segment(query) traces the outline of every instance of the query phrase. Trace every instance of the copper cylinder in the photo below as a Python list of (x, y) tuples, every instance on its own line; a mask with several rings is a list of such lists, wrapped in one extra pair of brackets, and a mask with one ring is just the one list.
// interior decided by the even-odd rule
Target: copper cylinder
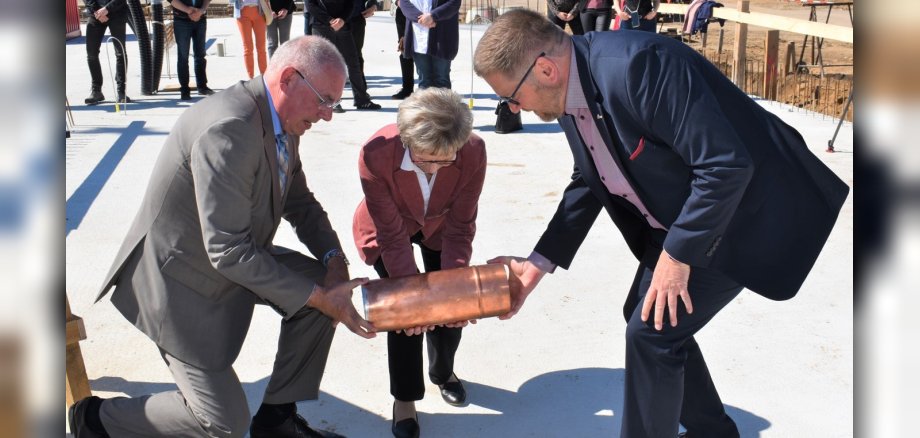
[(376, 331), (390, 331), (422, 326), (435, 325), (502, 315), (510, 311), (511, 305), (509, 279), (509, 272), (503, 263), (452, 269), (402, 277), (373, 280), (362, 286), (365, 318), (375, 325)]

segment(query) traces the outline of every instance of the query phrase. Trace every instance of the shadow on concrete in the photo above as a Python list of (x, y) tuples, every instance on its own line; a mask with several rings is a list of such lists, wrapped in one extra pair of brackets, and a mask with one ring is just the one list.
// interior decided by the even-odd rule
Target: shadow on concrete
[[(523, 124), (523, 130), (510, 133), (512, 135), (518, 133), (557, 133), (562, 132), (562, 130), (558, 123), (552, 122), (548, 122), (544, 123), (527, 123)], [(474, 130), (482, 132), (494, 132), (495, 130), (494, 123), (486, 125), (474, 126)]]
[(89, 209), (128, 150), (138, 137), (143, 133), (144, 121), (133, 121), (126, 127), (120, 130), (121, 134), (95, 167), (80, 185), (66, 201), (66, 230), (65, 237), (73, 230), (78, 228)]
[[(489, 409), (490, 413), (464, 413), (464, 408), (450, 409), (457, 413), (419, 413), (420, 426), (428, 436), (451, 437), (492, 436), (505, 438), (543, 436), (550, 437), (573, 436), (583, 437), (604, 436), (616, 436), (620, 430), (624, 381), (624, 369), (582, 368), (556, 371), (537, 376), (525, 382), (516, 392), (480, 384), (470, 381), (464, 381), (471, 405)], [(312, 425), (352, 436), (388, 436), (390, 424), (389, 412), (384, 417), (322, 391), (318, 401), (299, 403), (299, 411)], [(177, 389), (175, 385), (169, 383), (131, 382), (118, 377), (102, 377), (91, 381), (91, 387), (96, 391), (117, 392), (136, 396)], [(760, 437), (760, 432), (770, 427), (769, 421), (740, 408), (726, 406), (727, 411), (737, 424), (742, 437)], [(257, 410), (268, 382), (267, 376), (259, 381), (242, 383), (252, 412)]]

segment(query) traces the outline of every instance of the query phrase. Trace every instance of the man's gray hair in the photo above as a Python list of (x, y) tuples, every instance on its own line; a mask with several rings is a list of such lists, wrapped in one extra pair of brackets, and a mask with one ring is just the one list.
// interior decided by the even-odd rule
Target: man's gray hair
[(474, 72), (481, 77), (498, 73), (508, 78), (517, 77), (523, 73), (540, 52), (545, 52), (547, 56), (557, 56), (562, 54), (570, 37), (561, 29), (539, 13), (524, 9), (515, 9), (503, 14), (485, 31), (476, 49), (474, 57)]
[(473, 118), (471, 111), (456, 92), (441, 88), (427, 88), (416, 92), (398, 106), (397, 125), (403, 143), (415, 152), (443, 156), (455, 154), (467, 142), (471, 134)]
[(319, 76), (325, 74), (327, 68), (338, 68), (343, 74), (346, 70), (346, 65), (342, 56), (333, 44), (321, 37), (307, 35), (291, 39), (278, 47), (271, 59), (266, 72), (279, 72), (288, 66), (293, 67), (306, 76)]

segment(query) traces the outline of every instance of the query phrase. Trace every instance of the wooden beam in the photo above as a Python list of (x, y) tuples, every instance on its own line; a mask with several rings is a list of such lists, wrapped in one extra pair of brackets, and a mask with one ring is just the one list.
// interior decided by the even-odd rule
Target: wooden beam
[(65, 313), (66, 335), (65, 366), (65, 402), (67, 407), (75, 402), (92, 395), (80, 347), (78, 341), (87, 338), (82, 318), (72, 315), (68, 300), (65, 292)]
[[(748, 25), (741, 22), (736, 22), (734, 36), (734, 53), (732, 65), (732, 82), (736, 84), (740, 89), (744, 90), (746, 62), (746, 45)], [(749, 9), (749, 0), (738, 0), (738, 10), (746, 13)]]
[(776, 100), (777, 91), (778, 69), (779, 35), (779, 30), (769, 30), (765, 38), (765, 64), (763, 82), (764, 98), (771, 100)]
[[(713, 17), (770, 29), (795, 33), (854, 44), (854, 32), (852, 27), (835, 25), (756, 12), (750, 12), (724, 7), (713, 8)], [(662, 3), (657, 11), (661, 14), (686, 14), (689, 5), (673, 3)]]

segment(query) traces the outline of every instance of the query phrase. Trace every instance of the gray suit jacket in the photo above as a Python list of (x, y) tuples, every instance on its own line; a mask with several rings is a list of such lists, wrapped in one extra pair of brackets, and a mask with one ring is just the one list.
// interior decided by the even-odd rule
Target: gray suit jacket
[(156, 163), (142, 205), (100, 291), (97, 302), (115, 285), (112, 300), (121, 313), (160, 347), (181, 360), (204, 369), (224, 369), (235, 361), (247, 332), (255, 304), (260, 301), (269, 304), (287, 319), (304, 306), (315, 283), (312, 279), (285, 266), (272, 253), (272, 240), (282, 217), (292, 223), (299, 238), (317, 258), (341, 245), (322, 207), (308, 189), (299, 156), (299, 137), (289, 140), (290, 163), (284, 200), (279, 190), (277, 151), (265, 87), (260, 76), (247, 82), (241, 82), (187, 109), (173, 128)]

